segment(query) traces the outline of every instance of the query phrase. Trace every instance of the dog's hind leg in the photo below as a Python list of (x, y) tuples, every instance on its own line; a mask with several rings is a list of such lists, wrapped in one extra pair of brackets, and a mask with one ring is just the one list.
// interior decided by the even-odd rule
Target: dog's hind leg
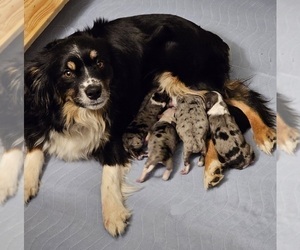
[(121, 234), (125, 231), (128, 221), (131, 215), (130, 211), (124, 205), (127, 194), (128, 195), (136, 190), (135, 188), (128, 185), (125, 181), (125, 175), (129, 167), (129, 163), (127, 166), (119, 165), (109, 166), (111, 165), (104, 165), (103, 167), (101, 188), (102, 210), (103, 221), (105, 229), (113, 236), (117, 236)]
[(31, 197), (33, 197), (37, 195), (39, 187), (39, 181), (42, 168), (44, 164), (44, 154), (42, 150), (37, 148), (35, 148), (26, 154), (24, 165), (24, 202), (27, 203)]
[(225, 83), (225, 94), (227, 98), (225, 101), (229, 104), (241, 110), (247, 117), (251, 126), (253, 133), (254, 139), (258, 147), (267, 154), (271, 154), (274, 150), (276, 146), (275, 114), (265, 105), (266, 101), (261, 95), (256, 92), (249, 89), (243, 82), (237, 81), (233, 81)]
[(14, 195), (17, 191), (19, 174), (23, 164), (23, 153), (21, 149), (13, 148), (3, 153), (2, 157), (0, 160), (0, 204), (4, 202), (10, 197)]
[(208, 143), (207, 153), (206, 154), (205, 159), (204, 178), (204, 186), (207, 190), (210, 187), (216, 186), (224, 177), (222, 173), (222, 167), (221, 163), (218, 159), (217, 151), (216, 151), (213, 143), (211, 139), (210, 139)]
[(283, 119), (278, 113), (277, 115), (277, 136), (278, 144), (279, 148), (289, 154), (293, 154), (297, 147), (300, 142), (300, 134), (299, 130), (295, 127), (296, 128), (288, 126), (286, 123)]

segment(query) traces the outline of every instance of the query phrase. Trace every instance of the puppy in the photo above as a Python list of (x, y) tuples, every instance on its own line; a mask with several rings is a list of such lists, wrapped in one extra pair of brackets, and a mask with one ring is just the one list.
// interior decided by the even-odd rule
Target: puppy
[(194, 95), (186, 95), (186, 96), (173, 99), (173, 103), (176, 108), (175, 112), (176, 130), (180, 138), (183, 142), (183, 151), (184, 167), (181, 171), (181, 174), (187, 174), (190, 169), (190, 163), (189, 159), (192, 153), (200, 153), (200, 156), (198, 165), (202, 166), (204, 162), (204, 158), (207, 149), (206, 144), (206, 138), (209, 130), (209, 126), (206, 112), (206, 108), (205, 103), (202, 97)]
[(173, 154), (176, 148), (178, 140), (178, 136), (176, 132), (174, 120), (174, 115), (175, 111), (174, 108), (169, 108), (163, 113), (159, 120), (151, 129), (147, 137), (148, 147), (148, 158), (146, 162), (141, 176), (137, 181), (143, 183), (148, 173), (150, 173), (158, 163), (165, 164), (166, 168), (162, 178), (164, 180), (168, 180), (173, 169)]
[(129, 125), (126, 129), (122, 137), (123, 143), (125, 150), (129, 153), (132, 158), (142, 159), (146, 154), (144, 150), (145, 139), (150, 129), (154, 124), (157, 120), (158, 115), (161, 113), (168, 103), (169, 99), (168, 95), (164, 92), (160, 93), (157, 89), (153, 89), (144, 99), (138, 112), (138, 113), (134, 119)]
[(251, 164), (254, 160), (255, 155), (253, 150), (251, 146), (246, 142), (242, 133), (239, 128), (234, 119), (229, 112), (226, 104), (223, 100), (222, 96), (217, 92), (213, 91), (205, 94), (207, 112), (211, 135), (213, 143), (218, 154), (218, 158), (222, 165), (222, 168), (234, 168), (241, 169), (245, 168)]

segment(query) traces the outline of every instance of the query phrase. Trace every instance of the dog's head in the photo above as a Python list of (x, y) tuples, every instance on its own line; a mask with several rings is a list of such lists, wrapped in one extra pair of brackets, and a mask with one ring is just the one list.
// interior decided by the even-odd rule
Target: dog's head
[(62, 104), (69, 102), (77, 106), (91, 110), (98, 110), (107, 106), (110, 95), (110, 84), (113, 72), (110, 62), (110, 49), (108, 45), (105, 41), (86, 36), (73, 36), (68, 38), (55, 41), (47, 45), (33, 61), (28, 63), (25, 72), (25, 77), (26, 93), (33, 96), (36, 103), (41, 106), (50, 106), (53, 100)]
[(229, 114), (229, 112), (227, 106), (222, 97), (218, 92), (214, 91), (210, 91), (205, 94), (205, 98), (206, 108), (208, 116), (217, 116), (222, 115)]

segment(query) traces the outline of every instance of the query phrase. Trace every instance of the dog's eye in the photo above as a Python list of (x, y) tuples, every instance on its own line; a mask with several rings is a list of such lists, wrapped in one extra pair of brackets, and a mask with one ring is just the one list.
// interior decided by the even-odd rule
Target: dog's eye
[(64, 77), (67, 78), (71, 78), (75, 75), (69, 70), (65, 70), (63, 74)]
[(100, 69), (104, 68), (104, 64), (103, 61), (97, 60), (96, 63), (97, 65)]

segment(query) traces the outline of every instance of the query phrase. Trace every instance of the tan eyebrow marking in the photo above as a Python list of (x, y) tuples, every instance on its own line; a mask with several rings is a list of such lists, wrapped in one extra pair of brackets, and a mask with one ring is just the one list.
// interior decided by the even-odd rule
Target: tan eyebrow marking
[(76, 64), (72, 61), (68, 61), (67, 63), (67, 67), (72, 70), (75, 71), (76, 69)]
[(93, 59), (95, 59), (97, 56), (97, 51), (95, 50), (91, 50), (90, 54), (90, 58)]

